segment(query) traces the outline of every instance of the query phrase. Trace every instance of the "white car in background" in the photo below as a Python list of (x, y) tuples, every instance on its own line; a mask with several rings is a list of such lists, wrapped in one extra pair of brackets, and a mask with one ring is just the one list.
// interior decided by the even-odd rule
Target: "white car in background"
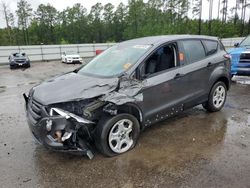
[(70, 52), (63, 52), (62, 55), (62, 62), (65, 63), (83, 63), (83, 59), (80, 57), (80, 55), (75, 52), (68, 51)]

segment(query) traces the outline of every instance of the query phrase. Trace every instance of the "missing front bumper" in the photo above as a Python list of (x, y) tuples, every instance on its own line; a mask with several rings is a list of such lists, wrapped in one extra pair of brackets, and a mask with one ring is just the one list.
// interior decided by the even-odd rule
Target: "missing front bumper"
[(90, 127), (95, 123), (90, 121), (63, 110), (59, 109), (53, 109), (54, 112), (51, 112), (51, 114), (45, 117), (41, 118), (38, 122), (34, 124), (32, 120), (31, 113), (28, 107), (29, 103), (29, 99), (25, 94), (24, 96), (26, 103), (26, 108), (28, 124), (31, 131), (36, 140), (47, 148), (52, 150), (87, 156), (92, 159), (94, 155), (91, 149), (91, 145), (90, 145), (92, 138), (91, 139)]
[[(29, 122), (29, 127), (32, 133), (36, 140), (47, 148), (52, 150), (71, 153), (75, 154), (86, 155), (91, 159), (92, 159), (94, 155), (93, 154), (90, 148), (89, 139), (89, 138), (84, 139), (78, 134), (79, 128), (77, 131), (74, 127), (76, 126), (69, 120), (68, 120), (64, 117), (57, 116), (59, 117), (53, 116), (55, 117), (46, 117), (41, 120), (38, 124), (34, 125), (30, 123)], [(81, 129), (84, 130), (86, 129)]]

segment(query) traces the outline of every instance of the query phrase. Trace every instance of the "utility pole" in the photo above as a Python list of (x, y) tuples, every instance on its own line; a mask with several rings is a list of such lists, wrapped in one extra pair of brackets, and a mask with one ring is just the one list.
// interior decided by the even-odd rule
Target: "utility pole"
[(212, 17), (212, 13), (213, 9), (212, 11), (213, 7), (213, 0), (209, 0), (209, 35), (211, 35), (211, 31)]
[(219, 21), (220, 17), (220, 7), (221, 1), (219, 0), (218, 3), (218, 11), (217, 18)]
[(198, 34), (201, 35), (201, 29), (202, 15), (202, 0), (200, 0), (199, 9), (200, 9), (199, 14), (199, 23)]
[(241, 20), (241, 33), (240, 31), (241, 36), (243, 36), (244, 32), (245, 23), (246, 7), (250, 5), (250, 3), (248, 3), (248, 5), (246, 0), (243, 0), (242, 5)]
[[(244, 17), (242, 29), (242, 33), (241, 33), (243, 36), (244, 29), (244, 25), (245, 15), (246, 9), (249, 5), (250, 7), (250, 3), (246, 3), (246, 2), (245, 0), (245, 4), (244, 7), (245, 5), (244, 10)], [(248, 36), (250, 33), (250, 14), (249, 16), (248, 25), (247, 32)]]
[(227, 19), (227, 15), (228, 11), (227, 13), (228, 9), (227, 11), (228, 7), (228, 0), (223, 0), (223, 10), (222, 8), (223, 12), (222, 17), (222, 22), (225, 23), (226, 23)]
[(236, 0), (235, 9), (234, 23), (235, 26), (236, 24), (238, 15), (237, 12), (239, 8), (239, 0)]
[(248, 36), (250, 33), (250, 17), (249, 15), (248, 28)]
[(5, 2), (1, 1), (1, 3), (3, 10), (4, 16), (6, 23), (6, 27), (8, 34), (9, 40), (9, 44), (13, 43), (12, 42), (11, 31), (10, 31), (11, 29), (10, 24), (10, 20), (9, 11), (7, 6)]

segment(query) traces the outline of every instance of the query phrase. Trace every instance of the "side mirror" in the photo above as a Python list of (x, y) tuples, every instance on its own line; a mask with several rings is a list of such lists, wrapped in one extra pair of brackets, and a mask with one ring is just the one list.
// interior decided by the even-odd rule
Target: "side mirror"
[(22, 56), (25, 56), (27, 54), (23, 53), (22, 52)]
[(235, 43), (234, 46), (235, 47), (239, 47), (239, 43)]

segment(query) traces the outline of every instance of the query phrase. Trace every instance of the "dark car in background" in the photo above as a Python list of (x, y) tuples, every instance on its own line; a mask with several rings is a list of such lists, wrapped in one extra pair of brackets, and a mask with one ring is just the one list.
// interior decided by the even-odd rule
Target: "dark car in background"
[(25, 53), (12, 53), (9, 57), (9, 61), (10, 69), (21, 67), (25, 67), (26, 68), (30, 67), (30, 60)]
[(231, 56), (232, 60), (231, 68), (231, 72), (232, 76), (237, 75), (250, 75), (250, 36), (248, 36), (240, 43), (236, 43), (235, 46), (235, 48), (231, 49), (228, 51)]
[(26, 111), (29, 127), (35, 139), (49, 149), (67, 152), (86, 154), (89, 158), (93, 158), (93, 144), (103, 154), (107, 156), (114, 156), (128, 151), (134, 147), (141, 131), (155, 123), (174, 116), (179, 113), (194, 106), (201, 104), (208, 112), (215, 112), (221, 110), (226, 100), (227, 92), (230, 86), (230, 61), (221, 42), (216, 37), (184, 35), (173, 35), (168, 36), (159, 36), (140, 38), (119, 43), (104, 51), (87, 64), (76, 70), (48, 80), (32, 88), (28, 95), (24, 94), (26, 105)]

